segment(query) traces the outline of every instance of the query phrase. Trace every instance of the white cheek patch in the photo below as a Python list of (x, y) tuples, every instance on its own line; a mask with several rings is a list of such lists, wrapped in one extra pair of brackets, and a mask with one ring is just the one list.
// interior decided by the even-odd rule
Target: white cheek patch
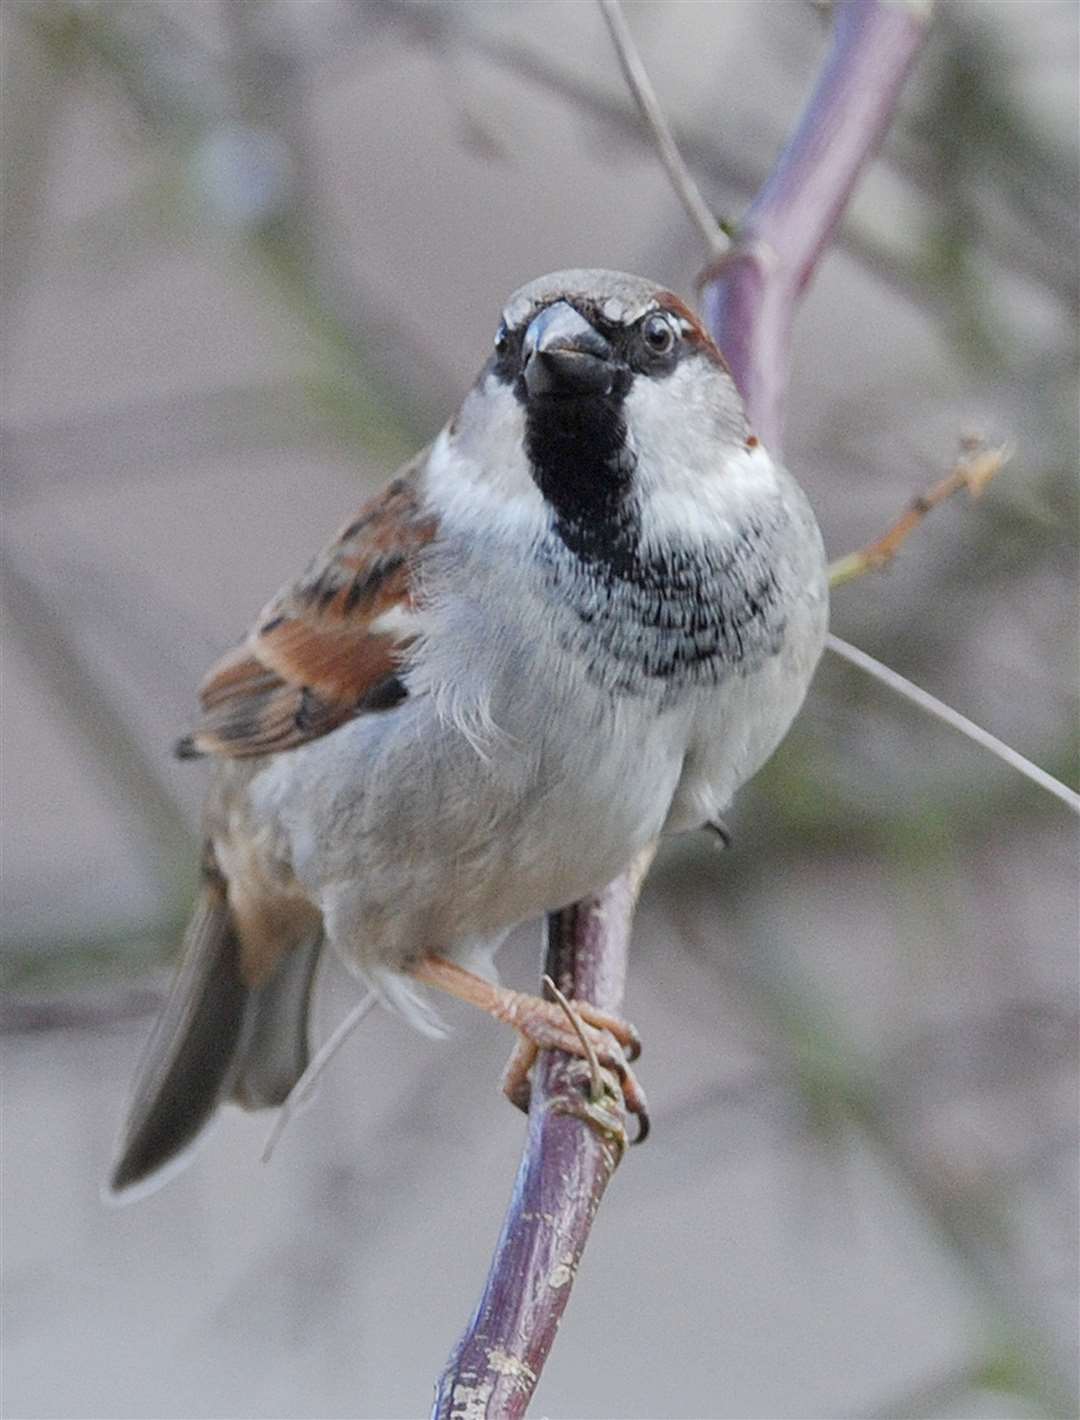
[(646, 546), (659, 546), (675, 540), (705, 543), (736, 538), (744, 526), (747, 513), (776, 490), (776, 470), (769, 456), (761, 449), (736, 452), (713, 464), (707, 472), (672, 479), (668, 487), (657, 487), (650, 497), (642, 499), (642, 535)]
[(735, 535), (746, 507), (775, 486), (775, 465), (763, 447), (746, 448), (747, 427), (740, 399), (729, 378), (704, 359), (689, 358), (664, 380), (635, 379), (625, 405), (627, 428), (637, 456), (637, 475), (643, 537), (647, 546), (668, 543), (672, 538), (705, 540)]
[(543, 536), (550, 526), (550, 513), (530, 473), (525, 450), (525, 413), (510, 388), (489, 375), (482, 385), (469, 393), (456, 420), (441, 432), (432, 447), (426, 478), (430, 503), (443, 522), (465, 532), (498, 533), (521, 540), (523, 546)]

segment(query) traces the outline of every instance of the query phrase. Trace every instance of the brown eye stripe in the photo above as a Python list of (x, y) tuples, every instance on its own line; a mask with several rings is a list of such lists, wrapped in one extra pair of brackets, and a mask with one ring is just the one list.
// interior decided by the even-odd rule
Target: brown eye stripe
[(671, 292), (663, 291), (658, 294), (657, 301), (660, 309), (674, 316), (682, 323), (684, 340), (690, 347), (703, 353), (730, 374), (727, 363), (693, 311), (678, 296)]

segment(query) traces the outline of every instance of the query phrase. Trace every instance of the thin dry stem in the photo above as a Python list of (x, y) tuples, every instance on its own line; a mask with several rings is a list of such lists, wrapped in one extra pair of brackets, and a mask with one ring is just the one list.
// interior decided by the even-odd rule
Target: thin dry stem
[[(889, 565), (907, 539), (933, 509), (964, 489), (974, 500), (1011, 457), (1012, 449), (1006, 445), (990, 449), (976, 436), (968, 436), (961, 442), (961, 456), (948, 475), (912, 501), (907, 510), (887, 532), (863, 549), (834, 561), (829, 568), (830, 587), (835, 588)], [(944, 702), (863, 651), (831, 633), (826, 648), (923, 711), (962, 734), (1073, 810), (1080, 814), (1080, 795), (1016, 750)]]
[(544, 974), (542, 978), (543, 983), (563, 1010), (571, 1027), (579, 1040), (590, 1068), (591, 1096), (593, 1103), (598, 1103), (603, 1096), (604, 1090), (600, 1067), (595, 1051), (583, 1027), (580, 1016), (573, 1008), (567, 997), (562, 993), (549, 975)]
[(379, 1002), (379, 997), (372, 991), (363, 997), (347, 1014), (313, 1056), (289, 1092), (268, 1134), (261, 1157), (264, 1164), (269, 1162), (285, 1130), (296, 1114), (310, 1098), (319, 1079), (348, 1038)]
[(961, 455), (947, 475), (913, 500), (905, 511), (889, 530), (864, 548), (836, 560), (829, 565), (829, 583), (834, 589), (873, 571), (882, 570), (892, 562), (907, 539), (933, 509), (965, 489), (972, 499), (979, 498), (989, 482), (1012, 457), (1010, 446), (987, 447), (979, 438), (972, 436), (962, 441)]
[(697, 227), (714, 259), (721, 258), (731, 243), (704, 199), (679, 150), (671, 126), (655, 92), (641, 56), (624, 17), (619, 0), (599, 0), (600, 8), (610, 33), (625, 78), (674, 190), (692, 221)]
[(1069, 807), (1075, 813), (1080, 814), (1080, 795), (991, 733), (880, 661), (831, 633), (826, 640), (827, 649), (880, 682), (928, 714), (958, 731)]

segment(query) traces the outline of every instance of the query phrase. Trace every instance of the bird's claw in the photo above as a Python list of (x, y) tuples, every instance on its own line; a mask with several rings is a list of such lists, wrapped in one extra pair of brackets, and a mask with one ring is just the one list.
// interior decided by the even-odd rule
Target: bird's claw
[(566, 1020), (555, 1019), (548, 1009), (520, 1012), (515, 1024), (521, 1036), (503, 1075), (503, 1091), (516, 1107), (527, 1113), (531, 1099), (531, 1085), (529, 1074), (541, 1049), (558, 1050), (588, 1062), (590, 1069), (590, 1104), (599, 1105), (611, 1088), (602, 1076), (605, 1070), (614, 1075), (627, 1111), (635, 1115), (639, 1124), (633, 1143), (641, 1143), (649, 1132), (650, 1124), (646, 1096), (628, 1062), (640, 1054), (641, 1042), (637, 1031), (627, 1023), (598, 1010), (587, 1003), (569, 1000), (547, 979), (545, 983), (555, 997), (554, 1004), (534, 997), (536, 1007), (549, 1008), (555, 1004)]

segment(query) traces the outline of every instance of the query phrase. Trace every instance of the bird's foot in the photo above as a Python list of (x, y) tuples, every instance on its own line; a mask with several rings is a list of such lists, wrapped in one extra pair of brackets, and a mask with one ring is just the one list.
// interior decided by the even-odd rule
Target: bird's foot
[[(627, 1110), (638, 1119), (635, 1144), (646, 1138), (650, 1126), (646, 1096), (628, 1062), (640, 1054), (640, 1038), (632, 1025), (581, 1001), (569, 1001), (547, 977), (545, 986), (556, 1000), (517, 994), (515, 1026), (521, 1037), (505, 1069), (502, 1082), (503, 1092), (519, 1108), (527, 1113), (531, 1098), (530, 1072), (541, 1049), (556, 1049), (585, 1060), (590, 1066), (590, 1103), (599, 1104), (607, 1092), (602, 1072), (607, 1069), (616, 1076)], [(559, 1014), (552, 1015), (553, 1005)]]
[(517, 1107), (527, 1112), (531, 1096), (530, 1072), (540, 1050), (557, 1050), (590, 1062), (590, 1090), (594, 1104), (604, 1089), (602, 1071), (610, 1071), (617, 1079), (626, 1107), (639, 1121), (635, 1142), (641, 1142), (650, 1130), (646, 1097), (629, 1064), (639, 1056), (642, 1042), (633, 1025), (584, 1001), (568, 1001), (548, 979), (545, 984), (556, 998), (551, 1000), (501, 987), (438, 955), (428, 954), (411, 968), (411, 974), (418, 980), (480, 1007), (519, 1032), (520, 1039), (503, 1074), (502, 1090)]

